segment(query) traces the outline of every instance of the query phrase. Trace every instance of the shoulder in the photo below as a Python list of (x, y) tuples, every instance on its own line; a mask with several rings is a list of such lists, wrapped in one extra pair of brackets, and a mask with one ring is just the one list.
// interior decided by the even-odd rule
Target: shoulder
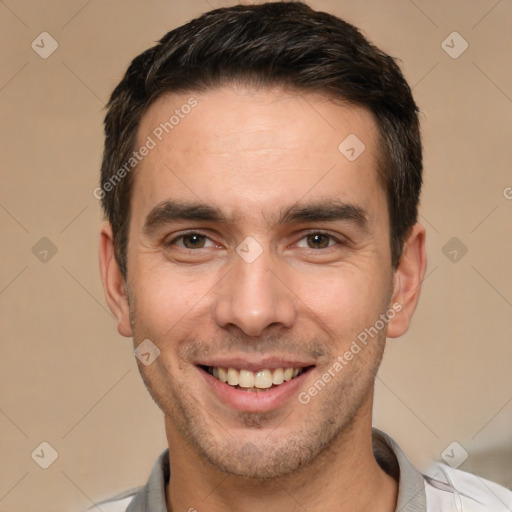
[(427, 510), (440, 511), (487, 512), (491, 510), (495, 512), (510, 512), (512, 508), (512, 491), (500, 485), (473, 474), (462, 471), (441, 463), (434, 463), (425, 474), (425, 483), (427, 506)]
[(133, 489), (125, 491), (119, 494), (105, 500), (96, 503), (86, 510), (85, 512), (91, 512), (95, 511), (99, 509), (103, 512), (126, 512), (129, 505), (133, 500), (142, 488), (143, 487), (138, 487)]
[(141, 510), (165, 510), (165, 487), (170, 478), (169, 455), (169, 450), (167, 447), (157, 458), (150, 475), (145, 485), (136, 487), (121, 493), (95, 504), (84, 512), (95, 512), (100, 509), (103, 512), (124, 512), (128, 511), (133, 512)]

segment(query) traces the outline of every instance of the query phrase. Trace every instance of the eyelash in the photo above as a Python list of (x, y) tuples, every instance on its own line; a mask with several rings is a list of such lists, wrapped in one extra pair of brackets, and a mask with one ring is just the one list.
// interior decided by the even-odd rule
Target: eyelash
[[(327, 236), (331, 240), (336, 243), (332, 245), (329, 245), (325, 248), (316, 249), (312, 248), (307, 248), (306, 250), (317, 252), (333, 248), (336, 244), (341, 246), (346, 245), (346, 241), (341, 240), (328, 232), (314, 230), (304, 234), (296, 243), (297, 243), (308, 237), (308, 236), (315, 235)], [(173, 245), (178, 241), (183, 239), (184, 237), (192, 235), (198, 235), (206, 238), (215, 244), (215, 242), (207, 235), (198, 231), (190, 231), (188, 232), (182, 233), (168, 242), (165, 243), (165, 247), (169, 247)], [(180, 250), (184, 251), (195, 252), (199, 250), (197, 249), (192, 249), (184, 247), (180, 247)], [(205, 248), (198, 248), (203, 249)]]

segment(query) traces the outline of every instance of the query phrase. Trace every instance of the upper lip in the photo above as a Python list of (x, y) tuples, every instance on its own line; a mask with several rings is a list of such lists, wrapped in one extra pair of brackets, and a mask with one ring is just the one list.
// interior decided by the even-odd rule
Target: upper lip
[(315, 364), (310, 361), (299, 360), (291, 357), (268, 357), (252, 358), (248, 359), (247, 357), (225, 357), (223, 358), (207, 359), (195, 362), (195, 364), (199, 366), (220, 367), (227, 368), (244, 369), (252, 371), (258, 371), (264, 369), (291, 368), (302, 368), (312, 366)]

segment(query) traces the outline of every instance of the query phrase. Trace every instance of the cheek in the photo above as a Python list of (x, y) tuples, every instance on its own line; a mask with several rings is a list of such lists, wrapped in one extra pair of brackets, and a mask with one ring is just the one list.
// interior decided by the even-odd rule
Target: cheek
[[(203, 311), (208, 304), (209, 296), (214, 289), (218, 277), (192, 268), (185, 272), (179, 272), (173, 271), (163, 263), (149, 267), (145, 266), (144, 258), (140, 258), (137, 264), (140, 270), (133, 280), (133, 288), (136, 292), (136, 320), (139, 326), (157, 339), (161, 339), (173, 331), (172, 337), (182, 329), (190, 329), (190, 324), (199, 311)], [(155, 255), (151, 255), (152, 260)]]
[(321, 327), (328, 328), (333, 336), (346, 338), (355, 336), (365, 328), (374, 323), (379, 314), (387, 309), (388, 285), (384, 278), (370, 268), (356, 268), (347, 266), (338, 268), (322, 275), (307, 273), (296, 275), (290, 287), (299, 298), (301, 303), (305, 306), (304, 311), (314, 314), (320, 322)]

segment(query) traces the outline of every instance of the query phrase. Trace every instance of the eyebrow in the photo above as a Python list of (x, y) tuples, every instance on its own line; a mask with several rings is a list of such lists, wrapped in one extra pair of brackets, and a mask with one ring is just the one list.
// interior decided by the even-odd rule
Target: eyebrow
[[(297, 223), (346, 221), (354, 224), (365, 232), (369, 230), (368, 214), (363, 208), (355, 204), (337, 200), (325, 200), (302, 204), (294, 204), (283, 211), (275, 226), (280, 225)], [(204, 203), (198, 202), (176, 201), (166, 200), (156, 205), (147, 216), (143, 228), (144, 234), (149, 235), (163, 225), (179, 221), (204, 221), (216, 223), (229, 223), (230, 219), (217, 207)]]
[(163, 225), (181, 220), (196, 221), (205, 221), (223, 223), (228, 222), (228, 218), (216, 207), (203, 203), (175, 201), (166, 200), (156, 205), (147, 216), (144, 224), (143, 231), (145, 234), (149, 234)]
[(337, 201), (330, 200), (304, 204), (295, 204), (288, 208), (277, 224), (308, 222), (345, 221), (353, 223), (358, 227), (365, 231), (369, 231), (369, 222), (367, 212), (361, 207), (355, 204), (346, 202), (339, 200)]

